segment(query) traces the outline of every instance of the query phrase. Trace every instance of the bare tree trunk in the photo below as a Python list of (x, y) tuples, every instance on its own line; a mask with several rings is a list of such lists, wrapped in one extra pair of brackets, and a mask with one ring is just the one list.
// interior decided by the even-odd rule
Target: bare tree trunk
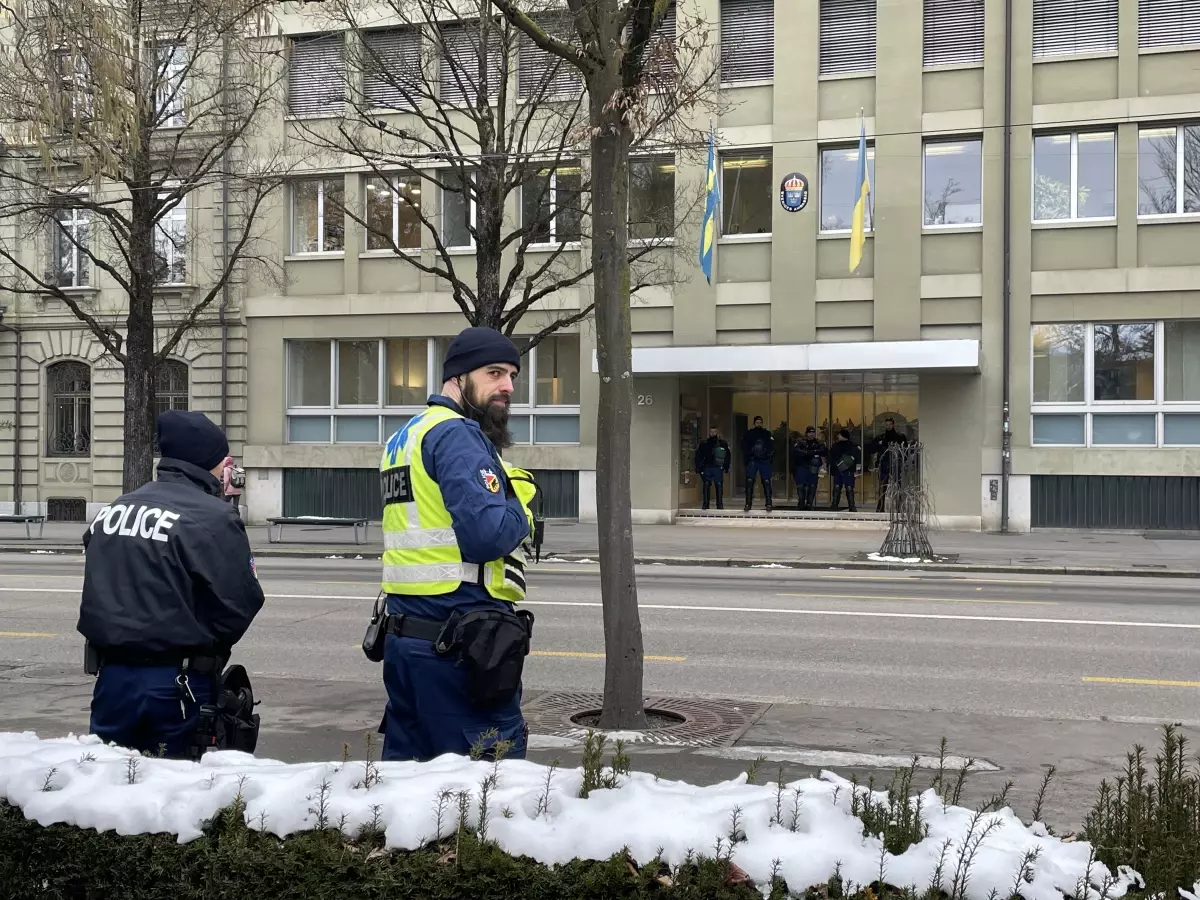
[(131, 205), (130, 259), (133, 264), (130, 281), (129, 309), (126, 324), (124, 373), (124, 449), (122, 490), (127, 493), (153, 480), (153, 455), (154, 422), (153, 407), (154, 327), (153, 307), (154, 295), (154, 271), (153, 218), (148, 202), (135, 196)]
[(590, 84), (592, 137), (593, 184), (605, 187), (593, 194), (594, 237), (592, 247), (598, 363), (600, 383), (597, 416), (597, 501), (599, 552), (606, 660), (603, 708), (599, 726), (611, 729), (645, 728), (643, 691), (643, 644), (637, 596), (631, 514), (631, 424), (633, 400), (631, 337), (630, 284), (627, 238), (628, 157), (631, 137), (620, 108), (605, 108), (594, 98), (616, 96), (620, 86), (619, 70), (613, 65), (594, 75), (596, 84)]

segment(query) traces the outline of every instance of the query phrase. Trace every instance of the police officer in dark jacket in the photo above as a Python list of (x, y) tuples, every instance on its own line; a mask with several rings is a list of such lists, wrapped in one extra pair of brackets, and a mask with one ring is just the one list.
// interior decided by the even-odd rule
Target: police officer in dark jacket
[(709, 509), (710, 503), (711, 488), (715, 485), (717, 508), (724, 509), (723, 498), (724, 475), (730, 470), (732, 456), (729, 444), (721, 437), (716, 426), (712, 426), (707, 440), (699, 445), (696, 451), (694, 463), (695, 471), (700, 475), (703, 482), (703, 509)]
[(849, 430), (842, 428), (839, 433), (839, 440), (833, 444), (828, 457), (830, 470), (833, 475), (833, 493), (831, 509), (839, 510), (842, 491), (846, 491), (849, 513), (857, 512), (855, 495), (856, 473), (858, 465), (862, 462), (862, 451), (853, 441)]
[(78, 630), (100, 662), (92, 701), (90, 731), (104, 740), (144, 752), (176, 758), (189, 757), (200, 706), (211, 701), (217, 681), (234, 645), (241, 639), (264, 602), (244, 524), (233, 507), (222, 500), (220, 469), (229, 449), (225, 434), (203, 414), (173, 410), (161, 414), (156, 425), (161, 453), (157, 479), (103, 507), (84, 534), (85, 566)]
[(748, 512), (752, 507), (756, 479), (761, 478), (765, 497), (765, 507), (768, 512), (773, 510), (773, 502), (771, 482), (774, 456), (774, 436), (763, 425), (763, 418), (757, 415), (752, 422), (754, 426), (742, 436), (741, 447), (746, 468), (746, 493), (744, 510)]
[(812, 510), (815, 503), (819, 475), (822, 463), (827, 453), (827, 446), (817, 436), (816, 427), (809, 425), (806, 430), (804, 437), (795, 441), (791, 448), (791, 464), (799, 495), (798, 510)]

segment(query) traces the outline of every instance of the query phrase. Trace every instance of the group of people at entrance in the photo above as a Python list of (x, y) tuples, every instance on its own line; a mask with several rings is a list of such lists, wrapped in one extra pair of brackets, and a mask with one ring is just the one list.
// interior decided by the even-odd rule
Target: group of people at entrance
[[(857, 474), (865, 455), (846, 428), (841, 429), (832, 447), (819, 438), (815, 426), (809, 425), (802, 436), (794, 435), (788, 450), (788, 465), (797, 486), (798, 510), (816, 509), (816, 495), (821, 470), (825, 466), (832, 477), (830, 510), (840, 510), (842, 493), (845, 492), (849, 512), (857, 512), (855, 490)], [(766, 511), (774, 511), (772, 477), (775, 459), (775, 439), (759, 415), (741, 438), (740, 447), (746, 473), (744, 512), (752, 511), (757, 481), (762, 481)], [(694, 463), (695, 470), (702, 480), (702, 509), (709, 510), (714, 492), (717, 509), (724, 509), (724, 480), (731, 467), (733, 455), (729, 444), (716, 426), (711, 426), (708, 438), (697, 447)], [(885, 431), (869, 444), (868, 451), (876, 455), (880, 489), (876, 511), (883, 511), (886, 488), (891, 476), (891, 446), (908, 444), (908, 437), (895, 429), (894, 418), (885, 419)]]

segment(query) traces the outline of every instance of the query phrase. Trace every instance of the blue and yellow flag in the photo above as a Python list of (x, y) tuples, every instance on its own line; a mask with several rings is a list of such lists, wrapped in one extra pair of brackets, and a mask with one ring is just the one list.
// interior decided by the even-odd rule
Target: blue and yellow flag
[(853, 211), (850, 247), (849, 270), (853, 274), (861, 263), (865, 241), (865, 222), (870, 191), (865, 132), (865, 120), (860, 111), (860, 129), (858, 167), (856, 186), (856, 199)]
[(709, 284), (712, 282), (712, 267), (716, 228), (715, 219), (719, 209), (719, 193), (715, 141), (715, 134), (710, 124), (708, 144), (708, 156), (706, 176), (706, 206), (702, 225), (699, 252), (699, 262)]

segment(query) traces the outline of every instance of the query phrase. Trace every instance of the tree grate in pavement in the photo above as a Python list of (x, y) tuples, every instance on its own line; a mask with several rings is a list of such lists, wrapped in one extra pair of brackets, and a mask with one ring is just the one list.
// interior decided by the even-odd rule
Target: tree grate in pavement
[[(651, 696), (644, 699), (647, 712), (659, 712), (669, 723), (633, 734), (626, 732), (611, 733), (629, 741), (675, 747), (721, 747), (733, 745), (769, 708), (769, 704), (720, 699), (678, 698)], [(582, 741), (590, 729), (575, 723), (572, 718), (602, 708), (601, 694), (565, 692), (554, 692), (540, 695), (523, 709), (531, 733), (554, 736)]]

